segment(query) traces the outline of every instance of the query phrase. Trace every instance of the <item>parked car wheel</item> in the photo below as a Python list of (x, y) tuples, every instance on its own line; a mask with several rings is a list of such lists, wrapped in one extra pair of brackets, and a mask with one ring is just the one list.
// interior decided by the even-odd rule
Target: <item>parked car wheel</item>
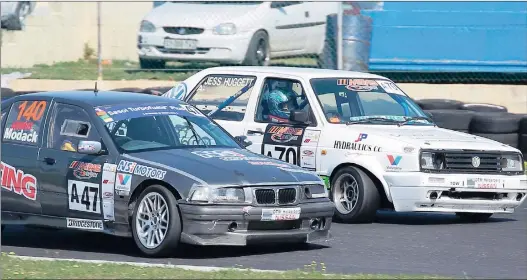
[(358, 168), (351, 166), (347, 166), (337, 171), (332, 180), (331, 187), (331, 197), (337, 211), (335, 211), (335, 220), (348, 223), (370, 223), (375, 219), (376, 211), (380, 208), (381, 200), (379, 193), (372, 179), (365, 172)]
[(4, 25), (7, 30), (22, 30), (25, 26), (25, 21), (27, 17), (32, 11), (31, 3), (29, 2), (19, 2), (14, 13), (5, 23)]
[(477, 222), (483, 222), (488, 220), (493, 214), (494, 213), (471, 213), (461, 212), (457, 212), (456, 215), (457, 216), (464, 221)]
[(148, 256), (153, 257), (162, 257), (174, 252), (179, 245), (182, 228), (179, 210), (178, 209), (176, 199), (172, 193), (164, 187), (159, 185), (152, 185), (144, 190), (135, 203), (132, 221), (132, 232), (135, 243), (142, 252)]
[(166, 65), (166, 62), (162, 60), (154, 60), (139, 58), (139, 62), (141, 70), (142, 69), (164, 69)]
[(242, 64), (248, 66), (265, 66), (269, 65), (270, 59), (270, 54), (269, 56), (270, 51), (269, 40), (268, 36), (266, 32), (260, 30), (255, 33), (252, 38), (250, 43), (246, 54), (245, 59)]

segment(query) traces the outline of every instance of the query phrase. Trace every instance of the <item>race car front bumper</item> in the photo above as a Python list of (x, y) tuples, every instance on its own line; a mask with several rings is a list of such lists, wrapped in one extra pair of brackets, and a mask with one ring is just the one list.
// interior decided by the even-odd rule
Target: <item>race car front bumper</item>
[(325, 202), (308, 203), (279, 208), (300, 208), (300, 217), (295, 220), (269, 220), (262, 215), (262, 209), (269, 209), (274, 207), (233, 206), (180, 204), (180, 209), (183, 220), (183, 226), (181, 242), (196, 245), (219, 245), (242, 246), (259, 243), (307, 242), (311, 242), (315, 240), (330, 238), (330, 229), (335, 205), (329, 201)]
[(523, 203), (527, 194), (527, 176), (523, 175), (512, 176), (496, 175), (462, 174), (432, 174), (416, 172), (389, 172), (384, 177), (389, 186), (392, 200), (395, 210), (399, 212), (460, 212), (483, 213), (513, 213), (515, 208)]

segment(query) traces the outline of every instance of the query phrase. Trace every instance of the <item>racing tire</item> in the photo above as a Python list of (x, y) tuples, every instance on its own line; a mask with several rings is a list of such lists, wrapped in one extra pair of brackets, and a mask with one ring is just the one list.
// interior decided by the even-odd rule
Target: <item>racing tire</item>
[(154, 60), (139, 58), (139, 63), (140, 69), (148, 70), (157, 69), (164, 69), (166, 65), (166, 61), (160, 60)]
[(484, 222), (488, 220), (494, 214), (492, 213), (474, 213), (460, 212), (456, 212), (456, 216), (460, 218), (462, 221), (471, 222)]
[[(368, 174), (359, 168), (351, 166), (346, 166), (337, 171), (331, 180), (331, 199), (335, 205), (334, 220), (339, 222), (348, 223), (370, 223), (374, 221), (377, 211), (381, 205), (381, 197), (375, 184)], [(347, 203), (351, 201), (356, 200), (354, 205), (350, 209), (343, 205), (339, 197), (343, 195), (346, 196)], [(343, 190), (344, 185), (348, 186)], [(352, 190), (347, 189), (352, 187)]]
[(463, 102), (455, 100), (445, 99), (421, 99), (419, 100), (415, 100), (416, 103), (424, 110), (460, 110), (464, 104)]
[[(180, 243), (181, 234), (182, 228), (180, 214), (175, 196), (165, 187), (158, 185), (151, 185), (144, 190), (136, 201), (134, 206), (134, 210), (131, 221), (132, 227), (132, 235), (137, 247), (146, 255), (149, 257), (164, 257), (175, 252)], [(168, 213), (166, 229), (164, 233), (164, 237), (160, 243), (156, 246), (149, 248), (143, 244), (138, 235), (138, 223), (141, 221), (138, 218), (139, 211), (144, 201), (146, 204), (146, 199), (158, 199), (162, 198), (161, 203), (165, 203)], [(155, 215), (151, 215), (147, 220), (149, 222), (155, 222), (160, 220), (159, 210), (156, 220)], [(164, 223), (160, 222), (157, 227), (162, 230), (159, 226)], [(147, 228), (150, 229), (151, 225)]]
[(519, 142), (521, 138), (521, 135), (517, 133), (509, 133), (497, 134), (477, 133), (470, 133), (473, 135), (479, 136), (488, 139), (496, 141), (503, 144), (508, 145), (514, 148), (518, 148), (520, 147), (520, 143)]
[(267, 33), (259, 29), (253, 36), (250, 42), (245, 58), (242, 63), (242, 65), (249, 66), (268, 66), (270, 62), (270, 54), (269, 56), (270, 50), (269, 39)]
[(461, 108), (462, 110), (466, 110), (478, 112), (502, 112), (504, 113), (509, 111), (506, 107), (498, 105), (482, 103), (465, 103), (467, 104), (463, 104)]
[(471, 121), (474, 115), (474, 112), (465, 110), (427, 110), (424, 112), (430, 113), (431, 117), (435, 124), (441, 128), (444, 128), (452, 130), (461, 131), (468, 131)]
[(520, 120), (522, 119), (522, 115), (515, 114), (509, 113), (483, 113), (481, 114), (476, 114), (472, 119), (470, 125), (469, 130), (471, 134), (477, 134), (481, 133), (492, 134), (503, 134), (518, 133), (520, 126)]

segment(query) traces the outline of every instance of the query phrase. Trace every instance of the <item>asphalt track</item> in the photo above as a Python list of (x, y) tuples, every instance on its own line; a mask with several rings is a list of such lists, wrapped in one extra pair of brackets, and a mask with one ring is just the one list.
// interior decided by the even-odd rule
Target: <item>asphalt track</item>
[(132, 240), (108, 236), (102, 234), (71, 231), (38, 230), (15, 226), (7, 227), (2, 236), (2, 251), (27, 256), (142, 262), (188, 265), (232, 267), (237, 265), (248, 268), (282, 270), (302, 268), (313, 261), (326, 263), (327, 273), (369, 273), (408, 274), (432, 274), (462, 278), (476, 278), (527, 279), (527, 204), (522, 204), (513, 215), (497, 215), (485, 223), (463, 223), (450, 214), (380, 213), (376, 222), (372, 224), (352, 225), (334, 223), (332, 229), (334, 239), (302, 247), (281, 246), (251, 247), (205, 247), (183, 246), (176, 257), (168, 259), (150, 259), (141, 257)]

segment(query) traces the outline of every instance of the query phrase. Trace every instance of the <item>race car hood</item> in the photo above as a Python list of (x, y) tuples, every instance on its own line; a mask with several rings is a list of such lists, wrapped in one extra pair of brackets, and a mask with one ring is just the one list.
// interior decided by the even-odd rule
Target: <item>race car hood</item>
[[(349, 129), (358, 130), (362, 133), (366, 133), (370, 136), (377, 136), (386, 140), (390, 139), (394, 141), (400, 141), (414, 146), (418, 148), (429, 149), (458, 149), (494, 151), (510, 151), (517, 152), (517, 149), (496, 141), (474, 135), (436, 127), (426, 126), (408, 125), (399, 127), (395, 125), (352, 125), (346, 127)], [(357, 137), (354, 133), (353, 137)]]
[(173, 3), (167, 2), (151, 11), (144, 19), (151, 22), (157, 26), (184, 26), (211, 29), (222, 23), (248, 24), (260, 17), (259, 13), (253, 12), (261, 5), (251, 4), (246, 5), (240, 4), (235, 5), (231, 4), (212, 4), (190, 3)]
[[(318, 182), (322, 183), (321, 179), (315, 174), (304, 170), (296, 166), (256, 154), (247, 150), (237, 149), (219, 149), (208, 148), (204, 149), (177, 149), (134, 153), (130, 156), (140, 159), (170, 167), (170, 169), (164, 168), (167, 172), (166, 178), (170, 178), (169, 172), (182, 173), (177, 171), (182, 171), (200, 179), (211, 185), (243, 185), (248, 186), (253, 185), (286, 184), (291, 184), (305, 182)], [(230, 156), (226, 157), (216, 156), (208, 157), (215, 151), (224, 152), (233, 152), (241, 156)], [(153, 164), (152, 167), (161, 168)]]

